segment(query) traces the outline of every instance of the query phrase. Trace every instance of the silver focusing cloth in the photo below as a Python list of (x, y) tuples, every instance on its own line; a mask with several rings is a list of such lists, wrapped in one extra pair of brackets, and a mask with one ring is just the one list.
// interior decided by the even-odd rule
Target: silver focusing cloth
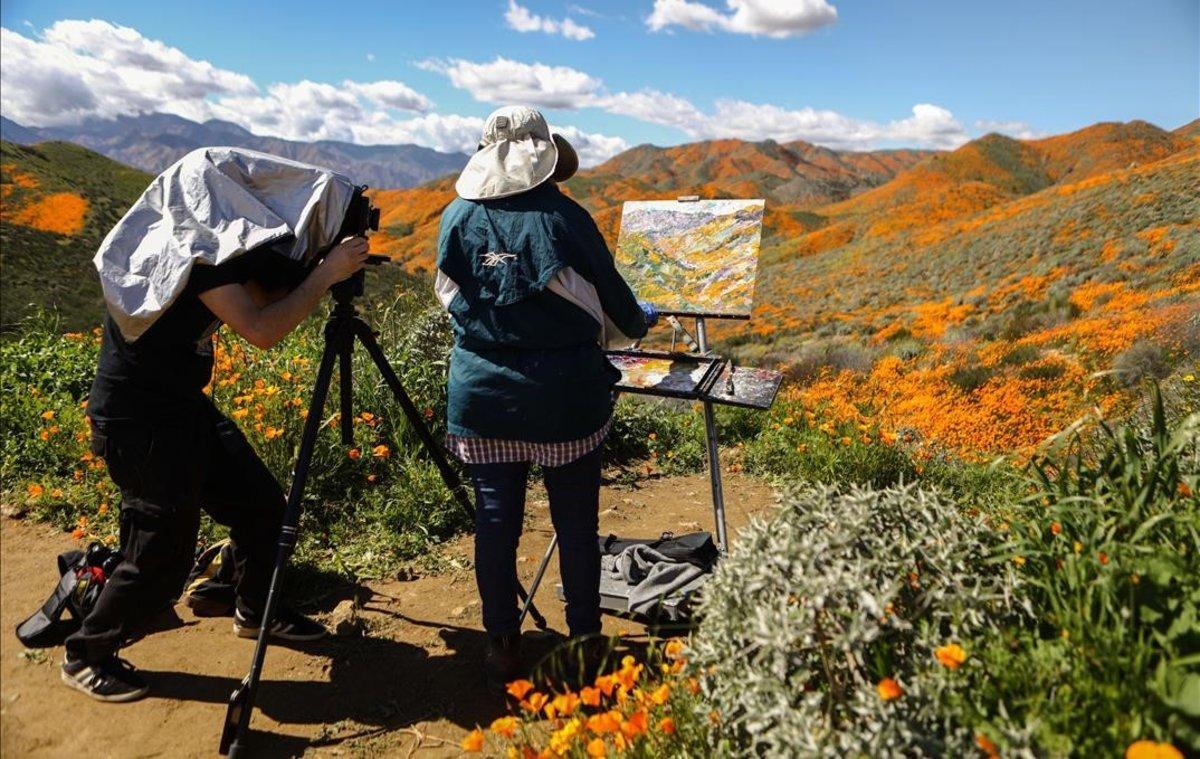
[(106, 305), (126, 340), (136, 341), (182, 293), (194, 265), (219, 265), (255, 248), (292, 236), (294, 240), (279, 251), (298, 261), (306, 261), (334, 241), (356, 187), (347, 177), (326, 169), (240, 148), (214, 147), (193, 150), (158, 176), (105, 238), (93, 260), (101, 279)]

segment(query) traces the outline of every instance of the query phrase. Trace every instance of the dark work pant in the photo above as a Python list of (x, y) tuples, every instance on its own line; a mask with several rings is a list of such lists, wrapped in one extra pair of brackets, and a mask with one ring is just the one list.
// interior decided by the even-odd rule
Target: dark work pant
[(95, 662), (114, 654), (135, 628), (179, 597), (194, 559), (202, 507), (216, 522), (228, 526), (240, 579), (237, 587), (238, 607), (244, 612), (258, 611), (265, 603), (285, 501), (282, 489), (233, 422), (209, 407), (193, 415), (185, 414), (178, 424), (124, 421), (93, 424), (93, 452), (104, 457), (111, 478), (121, 491), (120, 542), (124, 560), (113, 573), (79, 631), (65, 641), (69, 656)]
[[(529, 467), (529, 463), (469, 464), (477, 501), (475, 548), (475, 571), (481, 598), (484, 628), (490, 636), (499, 636), (518, 632), (516, 553), (521, 532)], [(572, 636), (596, 633), (601, 629), (599, 602), (600, 555), (598, 541), (598, 515), (601, 462), (601, 448), (565, 466), (544, 468), (544, 481), (548, 492), (552, 522), (559, 539), (559, 562), (566, 603), (566, 617)]]

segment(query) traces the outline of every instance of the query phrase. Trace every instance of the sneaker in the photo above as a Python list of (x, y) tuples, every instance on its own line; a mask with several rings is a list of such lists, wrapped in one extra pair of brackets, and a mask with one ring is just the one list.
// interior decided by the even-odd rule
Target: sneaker
[(489, 637), (485, 666), (485, 678), (488, 691), (496, 695), (503, 695), (509, 682), (520, 678), (522, 671), (520, 652), (520, 637), (519, 632), (503, 636)]
[[(270, 632), (272, 637), (281, 640), (299, 642), (319, 640), (329, 633), (324, 626), (293, 610), (285, 608), (277, 612), (273, 621)], [(258, 638), (262, 621), (237, 609), (234, 615), (234, 632), (239, 638)]]
[(149, 688), (136, 672), (135, 668), (123, 659), (113, 656), (98, 663), (89, 664), (84, 661), (65, 658), (61, 666), (61, 678), (64, 684), (82, 692), (97, 700), (105, 702), (128, 702), (140, 699), (148, 693)]

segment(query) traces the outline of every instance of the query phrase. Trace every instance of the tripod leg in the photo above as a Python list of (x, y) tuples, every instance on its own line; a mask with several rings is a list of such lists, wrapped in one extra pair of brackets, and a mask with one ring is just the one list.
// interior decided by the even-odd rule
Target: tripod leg
[(359, 321), (356, 324), (356, 333), (379, 370), (385, 381), (400, 404), (413, 429), (418, 435), (437, 468), (444, 482), (466, 514), (474, 520), (474, 508), (460, 478), (450, 465), (440, 444), (436, 441), (379, 345), (371, 328), (365, 322)]
[(273, 621), (280, 591), (283, 572), (296, 544), (297, 528), (302, 508), (301, 502), (332, 376), (334, 362), (338, 355), (337, 337), (347, 342), (352, 337), (349, 333), (340, 330), (331, 335), (327, 330), (325, 348), (318, 371), (290, 487), (278, 544), (278, 548), (265, 606), (262, 612), (261, 626), (249, 672), (230, 698), (220, 742), (219, 752), (234, 757), (242, 756), (246, 748), (245, 742), (265, 658), (270, 628)]
[[(475, 517), (475, 510), (459, 476), (450, 465), (440, 444), (433, 436), (378, 343), (370, 326), (362, 320), (355, 320), (355, 332), (401, 406), (411, 426), (417, 433), (450, 492), (472, 521)], [(525, 604), (539, 629), (546, 629), (548, 623), (533, 603), (530, 595), (518, 583), (518, 595)]]
[(342, 443), (349, 446), (353, 441), (353, 418), (354, 414), (353, 405), (352, 372), (352, 349), (353, 343), (347, 339), (338, 354), (339, 364), (340, 426)]

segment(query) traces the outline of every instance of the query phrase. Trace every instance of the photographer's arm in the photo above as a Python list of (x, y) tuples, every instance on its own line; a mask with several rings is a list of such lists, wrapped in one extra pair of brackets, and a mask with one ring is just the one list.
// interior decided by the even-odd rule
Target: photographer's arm
[(296, 289), (279, 299), (263, 305), (264, 297), (242, 284), (225, 285), (200, 293), (199, 298), (215, 315), (254, 346), (263, 349), (273, 347), (311, 313), (331, 286), (347, 278), (363, 268), (367, 260), (368, 244), (364, 237), (355, 237), (344, 241), (333, 249)]

